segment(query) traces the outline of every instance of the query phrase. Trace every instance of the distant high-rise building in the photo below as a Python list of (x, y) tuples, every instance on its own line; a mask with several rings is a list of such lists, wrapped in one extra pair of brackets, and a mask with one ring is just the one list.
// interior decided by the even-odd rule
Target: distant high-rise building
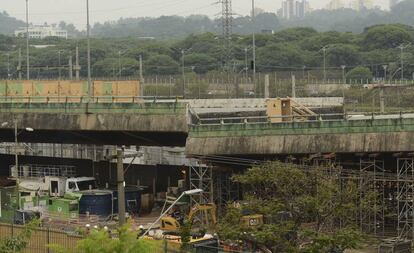
[(367, 9), (371, 9), (373, 8), (373, 4), (371, 0), (356, 0), (351, 3), (351, 8), (357, 11), (359, 11)]
[(345, 8), (345, 5), (342, 0), (333, 0), (329, 3), (328, 4), (326, 8), (329, 10), (335, 10)]
[(286, 0), (282, 2), (282, 17), (286, 19), (301, 18), (305, 17), (305, 16), (310, 10), (310, 6), (308, 1), (306, 0)]

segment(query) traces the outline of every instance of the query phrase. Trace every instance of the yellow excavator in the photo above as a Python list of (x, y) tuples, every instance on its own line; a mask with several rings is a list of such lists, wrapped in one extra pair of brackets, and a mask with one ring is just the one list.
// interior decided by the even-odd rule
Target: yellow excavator
[[(206, 228), (213, 228), (217, 223), (217, 218), (216, 214), (217, 208), (215, 204), (211, 203), (207, 204), (197, 204), (192, 207), (188, 215), (188, 221), (193, 225), (198, 224)], [(184, 218), (182, 217), (176, 217), (173, 215), (171, 216), (166, 216), (161, 219), (161, 224), (160, 229), (167, 232), (178, 232), (183, 224)]]

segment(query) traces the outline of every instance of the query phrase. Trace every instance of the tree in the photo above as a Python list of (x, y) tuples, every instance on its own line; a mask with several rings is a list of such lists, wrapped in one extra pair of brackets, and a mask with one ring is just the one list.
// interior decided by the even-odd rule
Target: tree
[(348, 82), (351, 82), (355, 80), (363, 80), (364, 82), (367, 81), (372, 81), (373, 77), (373, 75), (370, 69), (365, 67), (359, 66), (353, 69), (346, 74), (346, 78)]
[(16, 236), (0, 241), (0, 252), (5, 253), (17, 253), (21, 252), (26, 249), (27, 246), (35, 228), (39, 226), (40, 222), (38, 220), (34, 220), (23, 228), (22, 232)]
[[(362, 239), (361, 235), (355, 227), (356, 223), (355, 214), (362, 205), (368, 211), (372, 206), (362, 204), (372, 200), (372, 196), (368, 193), (361, 198), (357, 185), (351, 180), (346, 182), (339, 180), (339, 176), (333, 176), (322, 168), (315, 168), (304, 170), (300, 167), (293, 164), (277, 162), (268, 162), (262, 165), (255, 166), (244, 173), (233, 177), (234, 181), (241, 184), (246, 189), (244, 202), (241, 207), (231, 205), (227, 208), (226, 213), (219, 225), (219, 235), (222, 239), (236, 242), (240, 240), (265, 247), (273, 252), (285, 252), (330, 253), (334, 250), (341, 252), (347, 249), (356, 248)], [(262, 225), (255, 227), (247, 226), (240, 222), (242, 216), (248, 214), (263, 214), (266, 222)]]
[(153, 241), (141, 239), (137, 239), (138, 236), (137, 233), (132, 231), (129, 224), (128, 224), (118, 229), (117, 230), (118, 237), (113, 239), (107, 231), (103, 230), (92, 230), (88, 236), (84, 239), (78, 242), (74, 250), (70, 250), (61, 245), (48, 245), (52, 250), (57, 253), (74, 253), (78, 252), (89, 253), (151, 253), (162, 248), (162, 246), (159, 241)]
[(206, 54), (196, 53), (191, 53), (193, 54), (186, 55), (185, 58), (185, 63), (186, 65), (191, 67), (195, 73), (200, 74), (204, 74), (208, 72), (217, 68), (217, 63), (216, 59)]
[(170, 56), (166, 55), (156, 55), (149, 57), (149, 58), (145, 63), (144, 67), (145, 69), (145, 73), (151, 75), (168, 75), (177, 74), (180, 66), (177, 62), (173, 60)]
[(409, 31), (406, 30), (403, 26), (399, 25), (377, 25), (366, 29), (366, 31), (364, 34), (364, 38), (362, 44), (366, 49), (371, 50), (377, 49), (379, 48), (383, 49), (394, 48), (404, 43), (411, 42), (413, 38)]
[(337, 44), (331, 46), (328, 51), (327, 58), (327, 62), (328, 62), (330, 66), (334, 66), (339, 67), (342, 65), (349, 66), (354, 66), (360, 62), (358, 49), (357, 47), (353, 45), (343, 44)]
[(303, 55), (299, 47), (289, 44), (270, 44), (258, 49), (257, 52), (257, 67), (259, 71), (272, 71), (279, 68), (303, 66)]

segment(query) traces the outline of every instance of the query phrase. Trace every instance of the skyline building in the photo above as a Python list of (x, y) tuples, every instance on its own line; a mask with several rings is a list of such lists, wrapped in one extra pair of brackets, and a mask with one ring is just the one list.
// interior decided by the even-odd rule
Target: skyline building
[(304, 18), (306, 14), (310, 12), (310, 6), (308, 1), (306, 0), (286, 0), (282, 2), (282, 9), (281, 14), (282, 12), (282, 17), (286, 19), (291, 19), (300, 18), (298, 19)]

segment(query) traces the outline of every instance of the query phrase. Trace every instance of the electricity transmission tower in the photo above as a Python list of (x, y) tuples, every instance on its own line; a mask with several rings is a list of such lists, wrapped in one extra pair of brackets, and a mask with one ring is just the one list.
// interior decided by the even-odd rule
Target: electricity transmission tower
[(219, 0), (222, 5), (222, 12), (221, 16), (222, 21), (223, 51), (223, 66), (226, 71), (230, 71), (232, 68), (231, 64), (233, 59), (232, 50), (232, 37), (233, 23), (232, 0)]

